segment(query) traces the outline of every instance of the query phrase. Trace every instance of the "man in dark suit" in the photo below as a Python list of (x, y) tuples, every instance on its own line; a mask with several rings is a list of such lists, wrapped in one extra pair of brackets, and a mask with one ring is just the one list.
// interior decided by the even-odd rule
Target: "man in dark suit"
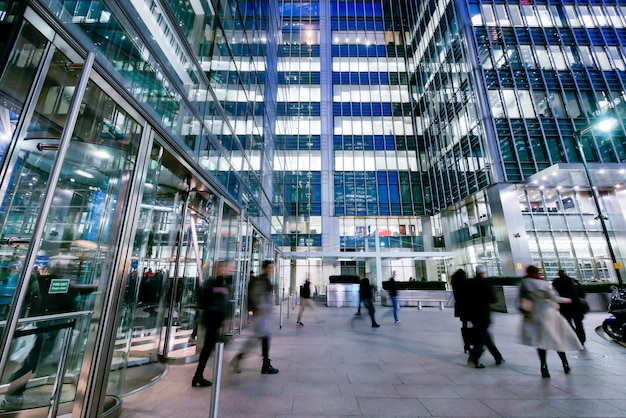
[[(583, 319), (585, 313), (580, 301), (581, 295), (580, 288), (574, 281), (563, 269), (558, 271), (558, 277), (552, 283), (553, 288), (562, 297), (571, 299), (571, 303), (565, 304), (560, 304), (560, 313), (570, 324), (576, 333), (580, 341), (583, 346), (586, 340), (586, 336), (583, 324)], [(584, 293), (582, 293), (582, 297), (584, 298)]]
[(211, 353), (216, 345), (226, 314), (228, 303), (228, 297), (232, 283), (232, 273), (234, 270), (234, 264), (229, 261), (221, 260), (216, 263), (214, 275), (212, 278), (208, 278), (202, 285), (200, 303), (202, 307), (203, 321), (205, 328), (205, 332), (204, 343), (199, 358), (196, 370), (192, 380), (192, 388), (197, 386), (204, 387), (212, 386), (212, 382), (203, 377), (203, 373)]
[(373, 303), (373, 297), (372, 288), (369, 279), (369, 273), (364, 274), (360, 281), (359, 294), (360, 292), (360, 300), (362, 300), (364, 305), (367, 309), (371, 319), (372, 327), (376, 328), (381, 326), (376, 322), (374, 314), (375, 314), (375, 309)]
[(486, 278), (487, 274), (487, 268), (483, 265), (478, 265), (476, 269), (476, 277), (468, 281), (467, 286), (468, 297), (467, 300), (468, 318), (476, 329), (476, 345), (471, 349), (468, 361), (468, 365), (472, 365), (476, 368), (485, 368), (484, 364), (479, 361), (483, 351), (485, 345), (489, 351), (493, 356), (497, 365), (501, 365), (505, 361), (498, 349), (495, 345), (488, 330), (491, 320), (491, 313), (490, 304), (495, 303), (497, 300), (492, 287)]

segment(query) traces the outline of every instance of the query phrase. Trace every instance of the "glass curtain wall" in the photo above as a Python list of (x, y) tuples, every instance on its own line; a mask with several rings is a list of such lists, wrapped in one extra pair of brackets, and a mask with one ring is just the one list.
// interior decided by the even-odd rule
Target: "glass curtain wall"
[[(611, 165), (625, 160), (623, 121), (624, 63), (624, 15), (619, 3), (610, 2), (599, 5), (558, 2), (547, 5), (530, 3), (504, 4), (483, 1), (468, 2), (471, 30), (476, 47), (476, 62), (484, 83), (495, 131), (493, 141), (498, 147), (491, 152), (501, 157), (503, 181), (528, 182), (532, 175), (557, 164), (581, 162), (574, 133), (594, 122), (597, 115), (611, 107), (619, 117), (619, 127), (609, 134), (593, 132), (581, 138), (586, 159), (591, 163), (600, 163), (609, 171)], [(615, 276), (605, 240), (602, 236), (599, 222), (589, 222), (595, 211), (586, 182), (563, 188), (533, 180), (528, 191), (522, 194), (520, 200), (526, 200), (521, 208), (528, 233), (528, 244), (534, 261), (544, 267), (546, 273), (554, 276), (559, 268), (566, 268), (580, 279), (605, 279)], [(602, 185), (601, 200), (614, 194), (613, 185)], [(615, 226), (611, 221), (612, 215), (607, 222), (610, 232)], [(562, 194), (566, 200), (567, 210), (559, 199)], [(623, 224), (623, 213), (618, 215), (622, 220), (615, 225)]]
[[(155, 2), (145, 11), (161, 23), (155, 25), (129, 22), (129, 17), (141, 14), (127, 3), (67, 2), (50, 1), (36, 13), (23, 2), (0, 1), (0, 24), (4, 35), (0, 41), (0, 180), (2, 187), (0, 214), (0, 327), (3, 344), (0, 366), (0, 382), (5, 402), (0, 411), (52, 408), (52, 414), (74, 411), (111, 411), (123, 393), (134, 389), (129, 366), (154, 363), (158, 358), (178, 356), (193, 360), (197, 349), (192, 338), (196, 320), (196, 290), (202, 279), (212, 273), (213, 262), (219, 257), (240, 262), (233, 287), (244, 289), (248, 270), (256, 270), (263, 258), (276, 258), (274, 245), (269, 241), (269, 192), (262, 190), (261, 173), (271, 173), (273, 155), (272, 130), (262, 127), (271, 116), (263, 110), (262, 118), (244, 119), (252, 130), (240, 135), (223, 113), (229, 101), (189, 99), (222, 60), (190, 60), (189, 48), (179, 48), (182, 29), (193, 50), (205, 57), (229, 56), (227, 44), (216, 55), (212, 35), (199, 35), (215, 16), (197, 8), (211, 9), (207, 2), (170, 5), (166, 12)], [(245, 20), (253, 23), (252, 31), (268, 27), (270, 11), (250, 4), (242, 19), (241, 9), (233, 15), (232, 28)], [(241, 331), (244, 291), (240, 291), (233, 300), (231, 333)], [(87, 60), (62, 40), (82, 32), (71, 44), (98, 52)], [(224, 17), (242, 2), (231, 2), (229, 8), (219, 8)], [(264, 48), (258, 48), (259, 66), (264, 65)], [(96, 393), (94, 402), (82, 402), (90, 391)], [(247, 213), (236, 208), (236, 201), (246, 202)], [(243, 57), (231, 69), (247, 68)], [(217, 136), (211, 122), (223, 122)], [(45, 23), (56, 20), (60, 34)], [(258, 45), (271, 41), (259, 32)], [(171, 25), (172, 11), (182, 22)]]
[(293, 249), (317, 247), (322, 246), (321, 197), (321, 160), (320, 139), (322, 132), (321, 100), (322, 90), (320, 83), (321, 66), (320, 49), (320, 17), (319, 2), (281, 1), (279, 7), (281, 26), (279, 35), (277, 76), (276, 147), (278, 155), (282, 155), (281, 170), (274, 171), (274, 204), (276, 214), (283, 215), (278, 224), (282, 229), (276, 237), (284, 237), (280, 245)]
[[(518, 188), (520, 209), (523, 213), (525, 226), (528, 236), (528, 243), (533, 258), (540, 261), (546, 277), (557, 278), (559, 269), (565, 269), (571, 276), (583, 281), (601, 281), (610, 280), (615, 275), (612, 262), (606, 251), (606, 242), (601, 230), (600, 222), (596, 219), (595, 206), (588, 190), (571, 190)], [(621, 214), (611, 214), (611, 216), (618, 216)]]
[(276, 73), (266, 70), (272, 63), (270, 58), (275, 48), (275, 37), (272, 33), (276, 26), (272, 2), (256, 1), (221, 1), (217, 10), (217, 19), (214, 26), (214, 40), (210, 68), (205, 68), (205, 74), (214, 93), (207, 104), (205, 115), (206, 137), (200, 151), (199, 162), (205, 171), (213, 175), (247, 212), (252, 219), (267, 233), (270, 229), (271, 205), (271, 195), (267, 194), (271, 187), (271, 173), (273, 165), (273, 125), (275, 102), (275, 84), (269, 86)]
[(373, 238), (376, 233), (381, 239), (381, 249), (398, 248), (409, 250), (423, 250), (418, 216), (424, 213), (416, 137), (414, 129), (407, 71), (406, 40), (401, 9), (386, 1), (330, 1), (332, 72), (332, 117), (335, 215), (340, 217), (340, 250), (345, 251), (361, 251), (374, 248)]
[[(479, 63), (487, 89), (497, 134), (497, 141), (502, 157), (505, 179), (509, 181), (520, 181), (541, 170), (559, 162), (580, 162), (575, 145), (574, 131), (579, 130), (591, 123), (596, 113), (623, 102), (624, 82), (623, 77), (625, 52), (623, 44), (625, 17), (620, 3), (610, 2), (601, 5), (554, 3), (547, 5), (529, 3), (515, 4), (498, 4), (486, 2), (468, 2), (472, 28), (480, 59)], [(623, 125), (609, 136), (593, 134), (583, 137), (586, 158), (590, 162), (614, 163), (626, 159)]]
[[(3, 239), (0, 243), (3, 294), (2, 317), (3, 341), (13, 341), (2, 350), (2, 381), (6, 386), (4, 410), (49, 407), (55, 410), (63, 403), (74, 399), (84, 363), (84, 352), (94, 349), (90, 341), (99, 330), (105, 296), (111, 288), (112, 261), (118, 251), (119, 221), (126, 211), (126, 181), (136, 169), (136, 158), (143, 128), (140, 122), (105, 92), (108, 88), (89, 79), (92, 60), (84, 62), (59, 40), (36, 53), (45, 40), (26, 22), (16, 19), (21, 28), (18, 36), (20, 48), (8, 61), (9, 68), (28, 49), (44, 59), (21, 62), (37, 70), (37, 64), (44, 64), (34, 78), (29, 73), (3, 72), (3, 82), (14, 87), (1, 89), (2, 99), (16, 110), (25, 103), (31, 110), (12, 115), (16, 123), (6, 125), (8, 137), (12, 139), (3, 163), (2, 178), (7, 187), (0, 208)], [(22, 92), (31, 89), (26, 103), (8, 77), (24, 82), (32, 80), (31, 86), (22, 85)]]
[[(600, 113), (610, 108), (620, 119), (618, 128), (609, 134), (592, 132), (582, 138), (586, 159), (608, 170), (618, 171), (616, 164), (625, 160), (623, 120), (624, 14), (619, 2), (597, 4), (553, 2), (548, 5), (530, 2), (512, 3), (461, 0), (435, 3), (403, 3), (408, 10), (411, 53), (409, 73), (412, 83), (417, 135), (423, 139), (424, 153), (420, 158), (429, 178), (425, 193), (428, 214), (447, 210), (447, 235), (453, 238), (446, 248), (468, 250), (470, 264), (502, 256), (498, 244), (511, 249), (510, 242), (495, 242), (496, 232), (488, 210), (485, 219), (477, 218), (476, 203), (482, 199), (479, 192), (491, 184), (510, 182), (539, 189), (542, 196), (557, 196), (556, 184), (542, 183), (540, 172), (556, 165), (581, 162), (574, 133), (590, 125)], [(550, 213), (524, 205), (528, 211), (523, 213), (529, 235), (527, 244), (534, 262), (541, 264), (551, 273), (559, 265), (574, 268), (579, 276), (614, 276), (606, 266), (607, 246), (588, 223), (573, 235), (569, 228), (561, 229), (564, 219), (563, 208), (552, 205)], [(615, 200), (615, 185), (602, 182), (601, 199)], [(568, 259), (579, 252), (589, 267), (572, 266)], [(589, 249), (574, 249), (581, 232), (589, 242)], [(609, 231), (623, 224), (623, 214), (607, 222)], [(600, 168), (592, 168), (592, 176), (603, 174)], [(575, 190), (580, 196), (586, 186), (585, 182)], [(612, 205), (602, 202), (612, 214), (616, 212)], [(492, 250), (485, 243), (494, 243)]]

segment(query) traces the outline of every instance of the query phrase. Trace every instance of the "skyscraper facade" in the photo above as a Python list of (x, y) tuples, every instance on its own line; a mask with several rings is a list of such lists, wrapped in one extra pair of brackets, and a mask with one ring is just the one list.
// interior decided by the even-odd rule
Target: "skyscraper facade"
[[(285, 172), (276, 174), (275, 200), (287, 199), (283, 236), (285, 247), (300, 266), (300, 273), (323, 277), (332, 274), (377, 271), (379, 276), (392, 267), (390, 262), (381, 266), (380, 254), (395, 251), (406, 253), (423, 252), (432, 248), (431, 232), (426, 232), (431, 241), (424, 243), (421, 217), (425, 214), (424, 193), (410, 93), (405, 25), (406, 19), (398, 5), (387, 1), (281, 1), (278, 8), (282, 23), (279, 41), (279, 123), (284, 122), (284, 135), (277, 134), (277, 146), (286, 149)], [(407, 270), (403, 277), (415, 276), (416, 264), (412, 258), (396, 257), (394, 261), (396, 270)], [(284, 185), (284, 193), (279, 187), (282, 181)]]
[[(557, 3), (552, 4), (451, 1), (438, 2), (336, 1), (304, 2), (280, 2), (283, 58), (291, 79), (278, 80), (287, 95), (277, 101), (291, 103), (292, 138), (307, 138), (290, 155), (289, 175), (300, 176), (284, 182), (298, 202), (287, 205), (283, 239), (297, 250), (292, 254), (305, 260), (309, 271), (316, 254), (324, 265), (364, 268), (370, 263), (381, 264), (377, 254), (407, 250), (422, 253), (441, 251), (445, 262), (417, 261), (428, 257), (383, 254), (382, 277), (396, 266), (408, 276), (441, 279), (449, 267), (486, 264), (493, 275), (521, 275), (527, 263), (539, 264), (550, 278), (562, 267), (581, 280), (615, 280), (625, 248), (623, 199), (624, 163), (623, 99), (624, 59), (622, 43), (624, 18), (621, 4)], [(587, 129), (608, 112), (620, 122), (610, 133)], [(336, 251), (347, 253), (332, 262)], [(321, 216), (314, 210), (321, 201)], [(307, 82), (297, 78), (306, 72)], [(596, 186), (593, 194), (588, 180)]]
[[(625, 249), (621, 231), (624, 227), (624, 79), (624, 8), (619, 2), (596, 4), (592, 2), (460, 2), (427, 2), (408, 4), (414, 64), (411, 77), (416, 107), (416, 127), (423, 141), (432, 211), (441, 218), (447, 247), (467, 251), (469, 263), (485, 263), (493, 274), (519, 275), (527, 263), (538, 263), (550, 278), (562, 267), (581, 280), (615, 279)], [(612, 132), (601, 132), (588, 128), (607, 112), (619, 122)], [(591, 192), (589, 179), (596, 184), (596, 200)], [(606, 216), (606, 235), (598, 215)], [(583, 160), (589, 163), (589, 178), (585, 176)], [(577, 145), (578, 138), (582, 143), (582, 155)]]

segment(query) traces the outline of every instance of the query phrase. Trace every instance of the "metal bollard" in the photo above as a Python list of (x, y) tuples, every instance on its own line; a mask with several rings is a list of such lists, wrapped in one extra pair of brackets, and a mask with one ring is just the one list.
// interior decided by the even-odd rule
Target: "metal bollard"
[(279, 323), (279, 329), (282, 329), (283, 325), (283, 313), (284, 295), (284, 287), (282, 291), (282, 296), (280, 299), (280, 307), (279, 318), (280, 316)]
[(221, 374), (222, 370), (224, 343), (220, 342), (216, 344), (213, 382), (210, 414), (210, 418), (218, 418), (219, 403), (219, 399), (221, 383)]

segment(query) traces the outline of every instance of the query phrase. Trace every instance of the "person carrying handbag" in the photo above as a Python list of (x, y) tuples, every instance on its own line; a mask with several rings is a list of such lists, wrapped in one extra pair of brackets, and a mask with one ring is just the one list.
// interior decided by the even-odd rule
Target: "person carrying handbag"
[(541, 377), (546, 378), (550, 377), (547, 364), (546, 355), (547, 350), (556, 350), (561, 360), (564, 373), (569, 374), (571, 370), (565, 352), (584, 349), (571, 327), (557, 309), (558, 303), (571, 303), (571, 299), (561, 297), (553, 290), (548, 282), (541, 275), (538, 266), (531, 265), (526, 268), (526, 274), (520, 285), (520, 300), (527, 299), (532, 302), (532, 308), (526, 308), (523, 318), (520, 339), (521, 344), (536, 347), (540, 362)]

